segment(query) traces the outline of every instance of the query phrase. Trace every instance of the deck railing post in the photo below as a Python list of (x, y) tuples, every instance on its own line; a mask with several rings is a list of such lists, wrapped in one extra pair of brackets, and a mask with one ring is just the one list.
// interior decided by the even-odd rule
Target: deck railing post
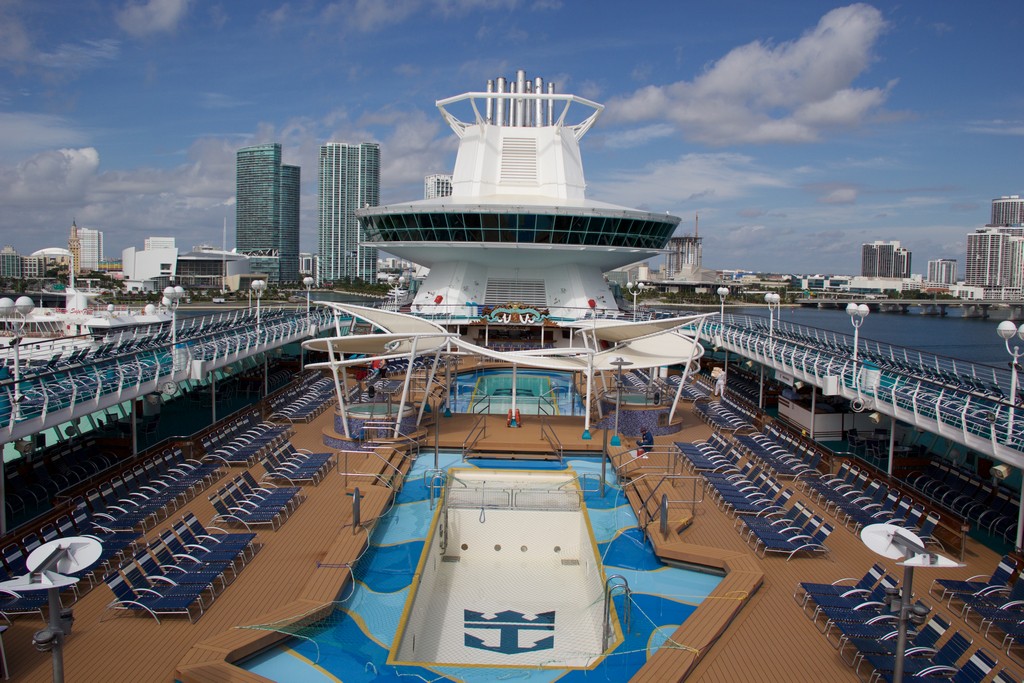
[(360, 495), (360, 491), (358, 487), (356, 487), (353, 492), (352, 513), (353, 520), (352, 527), (354, 535), (361, 524)]
[(668, 498), (667, 494), (663, 494), (661, 499), (660, 508), (660, 530), (663, 538), (667, 538), (669, 530), (668, 527)]

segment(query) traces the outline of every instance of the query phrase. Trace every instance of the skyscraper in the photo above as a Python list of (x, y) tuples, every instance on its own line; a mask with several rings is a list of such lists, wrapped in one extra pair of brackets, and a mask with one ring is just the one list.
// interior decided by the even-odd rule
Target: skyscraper
[(865, 277), (878, 278), (906, 278), (911, 276), (911, 252), (901, 246), (899, 241), (876, 241), (872, 243), (866, 243), (862, 245), (862, 266), (861, 275)]
[(266, 273), (270, 282), (294, 282), (298, 280), (298, 265), (300, 185), (300, 167), (281, 164), (281, 146), (278, 142), (239, 149), (236, 159), (236, 247), (238, 252), (249, 256), (252, 272)]
[(103, 256), (103, 233), (97, 230), (85, 228), (78, 228), (78, 234), (80, 245), (80, 264), (78, 267), (78, 272), (90, 272), (99, 269), (99, 263)]
[(1019, 195), (1012, 195), (1008, 196), (1003, 196), (992, 200), (990, 226), (1011, 226), (1024, 224), (1024, 199)]
[(375, 283), (376, 277), (377, 248), (363, 246), (363, 231), (355, 215), (356, 209), (379, 206), (380, 172), (380, 146), (375, 143), (362, 143), (355, 145), (344, 143), (327, 143), (321, 146), (319, 158), (318, 225), (319, 281), (328, 282), (346, 278), (356, 278)]
[(987, 227), (968, 234), (965, 270), (965, 285), (995, 288), (1013, 286), (1013, 282), (1011, 240), (1015, 239), (1010, 230)]
[(938, 259), (928, 261), (927, 283), (951, 285), (956, 283), (957, 269), (957, 261), (954, 259)]

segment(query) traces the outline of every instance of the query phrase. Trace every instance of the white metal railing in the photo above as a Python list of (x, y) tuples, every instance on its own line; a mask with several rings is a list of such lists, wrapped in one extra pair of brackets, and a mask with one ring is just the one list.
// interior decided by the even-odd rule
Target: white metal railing
[[(168, 333), (149, 339), (157, 345), (113, 355), (95, 355), (95, 347), (76, 364), (41, 371), (37, 369), (23, 373), (17, 388), (12, 377), (0, 380), (0, 442), (16, 439), (112, 405), (155, 390), (161, 381), (195, 379), (196, 367), (213, 368), (278, 347), (306, 336), (310, 325), (321, 327), (333, 321), (331, 312), (319, 309), (306, 316), (305, 312), (270, 309), (261, 319), (259, 335), (246, 325), (255, 326), (255, 317), (244, 312), (222, 313), (210, 316), (213, 320), (192, 319), (189, 325), (179, 326), (177, 346), (172, 350)], [(84, 340), (80, 340), (79, 347), (86, 348)], [(205, 361), (197, 366), (191, 361)], [(56, 350), (56, 340), (50, 348)]]
[(706, 340), (819, 387), (827, 394), (840, 395), (852, 401), (856, 407), (878, 411), (966, 446), (983, 454), (1020, 467), (1024, 465), (1024, 415), (1011, 399), (1004, 398), (1002, 387), (1009, 386), (1009, 372), (993, 367), (943, 357), (871, 341), (858, 344), (858, 362), (852, 360), (852, 344), (847, 335), (793, 325), (778, 325), (771, 335), (763, 318), (726, 315), (725, 322), (707, 319), (702, 334)]

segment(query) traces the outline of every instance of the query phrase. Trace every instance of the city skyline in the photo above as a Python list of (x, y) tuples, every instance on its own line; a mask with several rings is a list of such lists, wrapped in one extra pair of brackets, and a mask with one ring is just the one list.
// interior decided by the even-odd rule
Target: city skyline
[(435, 100), (478, 88), (483, 79), (520, 68), (548, 75), (559, 90), (594, 99), (608, 107), (582, 147), (590, 198), (684, 217), (677, 235), (693, 231), (693, 215), (700, 213), (705, 266), (776, 272), (857, 272), (860, 244), (880, 240), (900, 240), (923, 264), (937, 258), (965, 259), (967, 234), (989, 222), (991, 199), (1022, 193), (1011, 145), (1024, 134), (1023, 106), (1013, 65), (1000, 46), (1013, 43), (1021, 22), (1009, 1), (970, 6), (954, 1), (854, 4), (728, 2), (696, 11), (685, 3), (625, 13), (617, 2), (593, 2), (586, 14), (559, 0), (472, 2), (337, 3), (205, 5), (187, 0), (144, 0), (56, 6), (15, 2), (0, 5), (6, 48), (0, 55), (0, 231), (20, 252), (64, 244), (71, 220), (104, 232), (107, 251), (115, 253), (144, 234), (175, 236), (182, 244), (218, 243), (226, 216), (231, 245), (234, 239), (234, 156), (237, 148), (281, 141), (285, 164), (306, 167), (302, 183), (301, 250), (317, 249), (316, 162), (320, 144), (330, 141), (380, 143), (382, 204), (421, 197), (424, 176), (452, 171), (456, 142), (433, 106)]

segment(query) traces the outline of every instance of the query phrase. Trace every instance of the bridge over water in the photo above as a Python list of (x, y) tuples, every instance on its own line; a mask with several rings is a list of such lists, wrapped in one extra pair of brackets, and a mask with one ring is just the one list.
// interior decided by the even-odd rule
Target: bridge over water
[(874, 313), (916, 314), (938, 316), (946, 316), (950, 308), (962, 308), (961, 316), (965, 318), (979, 318), (988, 319), (993, 309), (1007, 310), (1007, 319), (1018, 320), (1024, 319), (1024, 301), (1016, 300), (992, 300), (976, 301), (949, 299), (894, 299), (842, 298), (803, 297), (796, 299), (796, 303), (803, 307), (845, 309), (849, 303), (864, 304)]

